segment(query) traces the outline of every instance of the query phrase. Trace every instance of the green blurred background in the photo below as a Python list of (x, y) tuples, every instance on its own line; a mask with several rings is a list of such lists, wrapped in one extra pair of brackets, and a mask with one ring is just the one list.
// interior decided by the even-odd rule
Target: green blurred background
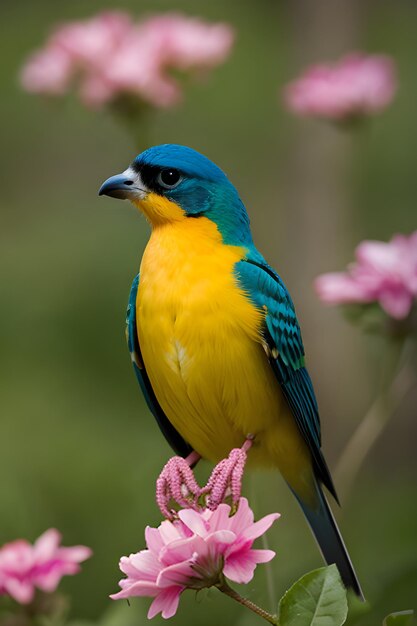
[[(183, 106), (155, 115), (145, 143), (180, 142), (204, 152), (223, 167), (239, 189), (251, 216), (256, 243), (288, 283), (299, 313), (310, 368), (321, 407), (324, 447), (331, 469), (372, 399), (383, 354), (381, 342), (350, 326), (335, 309), (324, 308), (312, 291), (311, 282), (321, 272), (343, 268), (352, 258), (354, 246), (363, 238), (388, 239), (395, 231), (408, 233), (416, 228), (417, 58), (417, 5), (416, 1), (252, 0), (202, 2), (187, 0), (109, 1), (3, 0), (0, 6), (2, 150), (1, 154), (0, 301), (1, 420), (0, 425), (0, 543), (22, 536), (32, 540), (51, 525), (62, 531), (65, 545), (83, 543), (92, 547), (95, 555), (78, 576), (64, 580), (61, 588), (73, 597), (73, 616), (95, 622), (107, 611), (108, 624), (145, 624), (148, 599), (133, 600), (132, 606), (112, 603), (107, 596), (117, 589), (119, 556), (143, 548), (143, 528), (161, 519), (154, 501), (154, 481), (170, 453), (143, 401), (132, 372), (124, 338), (125, 304), (149, 233), (145, 221), (129, 205), (97, 197), (97, 189), (105, 178), (125, 168), (135, 154), (133, 141), (108, 113), (87, 111), (74, 98), (53, 104), (21, 92), (16, 77), (27, 54), (42, 44), (50, 28), (58, 22), (86, 17), (106, 8), (128, 9), (137, 17), (149, 11), (180, 10), (215, 21), (227, 21), (236, 27), (237, 39), (232, 57), (204, 83), (187, 87)], [(410, 392), (402, 402), (390, 424), (363, 466), (354, 490), (336, 514), (371, 606), (362, 616), (353, 606), (350, 624), (377, 625), (388, 611), (412, 608), (417, 599), (416, 393)], [(309, 63), (334, 58), (352, 49), (392, 54), (398, 64), (400, 88), (393, 107), (351, 134), (315, 121), (293, 119), (282, 107), (278, 90)], [(258, 516), (278, 510), (283, 517), (269, 533), (268, 542), (277, 552), (272, 568), (276, 598), (299, 576), (322, 562), (298, 507), (277, 474), (256, 474), (247, 480), (247, 489)], [(215, 591), (185, 594), (172, 624), (256, 624), (260, 621)], [(244, 593), (271, 610), (263, 566)], [(209, 472), (209, 466), (199, 468), (201, 478)]]

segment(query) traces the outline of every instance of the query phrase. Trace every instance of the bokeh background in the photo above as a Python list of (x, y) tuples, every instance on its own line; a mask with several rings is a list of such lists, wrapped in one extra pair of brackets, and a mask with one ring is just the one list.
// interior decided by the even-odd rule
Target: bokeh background
[[(243, 0), (202, 2), (187, 0), (109, 1), (3, 0), (0, 6), (0, 39), (2, 46), (0, 117), (1, 132), (0, 325), (1, 402), (0, 441), (0, 544), (20, 536), (32, 540), (51, 525), (63, 531), (65, 545), (83, 543), (92, 547), (95, 555), (78, 576), (64, 581), (61, 588), (73, 597), (72, 614), (78, 623), (99, 622), (120, 626), (146, 623), (147, 599), (136, 599), (131, 607), (108, 599), (119, 581), (118, 557), (143, 547), (143, 526), (158, 523), (160, 516), (154, 502), (154, 481), (170, 453), (143, 401), (132, 372), (124, 340), (125, 304), (149, 233), (146, 222), (129, 205), (96, 196), (102, 180), (124, 169), (136, 153), (132, 139), (107, 112), (91, 113), (72, 98), (54, 104), (22, 92), (16, 77), (29, 52), (41, 45), (50, 28), (58, 22), (86, 17), (106, 8), (128, 9), (135, 15), (175, 9), (210, 20), (230, 22), (238, 34), (232, 57), (205, 82), (187, 87), (183, 105), (154, 115), (144, 144), (174, 142), (190, 145), (215, 160), (236, 184), (250, 213), (256, 242), (287, 283), (295, 300), (322, 415), (324, 449), (331, 468), (372, 400), (384, 351), (380, 340), (349, 325), (336, 309), (324, 308), (312, 291), (312, 281), (319, 273), (344, 268), (358, 242), (365, 238), (387, 239), (395, 232), (409, 233), (416, 228), (417, 58), (417, 3), (413, 0), (294, 0), (286, 2)], [(364, 465), (353, 490), (336, 513), (371, 607), (353, 607), (349, 623), (372, 626), (390, 611), (412, 608), (417, 598), (416, 393), (409, 392)], [(335, 58), (353, 49), (392, 54), (398, 65), (400, 88), (395, 102), (388, 110), (351, 134), (320, 122), (296, 119), (283, 109), (279, 94), (283, 85), (311, 62)], [(269, 533), (268, 543), (278, 552), (271, 568), (276, 599), (298, 577), (322, 562), (298, 507), (278, 475), (258, 473), (247, 479), (247, 491), (259, 516), (278, 509), (283, 517)], [(257, 619), (215, 592), (186, 593), (172, 624), (256, 624)], [(272, 610), (264, 566), (244, 592)], [(210, 467), (202, 465), (199, 476), (207, 475)]]

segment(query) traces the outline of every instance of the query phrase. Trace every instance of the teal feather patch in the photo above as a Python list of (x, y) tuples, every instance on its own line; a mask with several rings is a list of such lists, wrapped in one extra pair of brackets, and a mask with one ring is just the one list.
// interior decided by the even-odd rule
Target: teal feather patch
[(338, 501), (337, 495), (328, 469), (321, 451), (321, 438), (319, 413), (312, 382), (305, 366), (305, 357), (301, 333), (292, 300), (282, 280), (253, 247), (246, 258), (236, 264), (235, 271), (240, 287), (244, 290), (257, 308), (265, 313), (265, 322), (263, 332), (264, 339), (268, 349), (270, 363), (300, 430), (311, 452), (317, 476)]

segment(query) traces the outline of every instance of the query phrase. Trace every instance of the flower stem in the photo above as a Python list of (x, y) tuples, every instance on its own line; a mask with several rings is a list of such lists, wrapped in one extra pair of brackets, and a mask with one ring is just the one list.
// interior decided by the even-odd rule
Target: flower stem
[(246, 607), (253, 612), (271, 624), (279, 626), (279, 624), (277, 616), (271, 614), (255, 604), (251, 601), (247, 599), (242, 596), (229, 586), (224, 578), (217, 586), (220, 591), (239, 603)]
[(404, 360), (405, 344), (404, 339), (391, 342), (390, 351), (384, 365), (384, 369), (381, 375), (380, 389), (374, 401), (351, 437), (342, 454), (335, 471), (335, 478), (341, 492), (346, 498), (350, 492), (356, 477), (368, 453), (385, 428), (399, 403), (409, 390), (414, 381), (410, 379), (407, 359)]

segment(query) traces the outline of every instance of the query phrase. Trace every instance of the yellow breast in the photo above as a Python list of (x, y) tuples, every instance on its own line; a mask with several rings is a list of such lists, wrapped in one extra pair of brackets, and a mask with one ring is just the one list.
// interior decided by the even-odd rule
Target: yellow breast
[(263, 317), (240, 288), (234, 274), (234, 265), (246, 255), (243, 248), (224, 244), (214, 224), (205, 218), (169, 222), (154, 229), (142, 260), (137, 301), (138, 336), (145, 366), (158, 401), (175, 428), (202, 456), (215, 462), (227, 455), (231, 448), (241, 446), (248, 433), (256, 435), (256, 444), (251, 456), (257, 463), (277, 465), (277, 458), (295, 454), (304, 446), (281, 393), (262, 346), (260, 330)]

